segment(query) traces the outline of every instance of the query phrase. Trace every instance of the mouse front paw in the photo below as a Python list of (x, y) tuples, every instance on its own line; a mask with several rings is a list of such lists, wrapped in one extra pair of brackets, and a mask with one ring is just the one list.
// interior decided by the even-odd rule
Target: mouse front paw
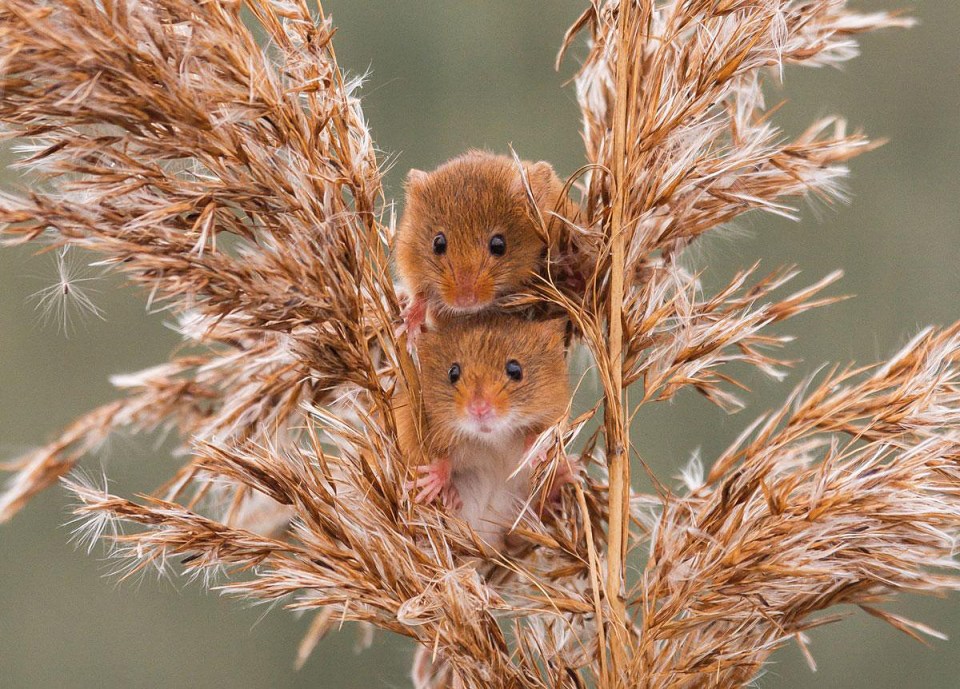
[(586, 291), (588, 274), (583, 264), (582, 258), (569, 253), (560, 256), (554, 260), (551, 268), (555, 284), (564, 292), (573, 295), (583, 295)]
[(564, 486), (577, 483), (583, 470), (583, 466), (579, 458), (580, 457), (565, 455), (558, 459), (547, 491), (547, 503), (554, 506), (560, 503), (562, 490)]
[(441, 501), (444, 507), (453, 512), (460, 512), (463, 506), (463, 503), (460, 494), (458, 490), (451, 480), (447, 485), (445, 490), (441, 494)]
[(408, 490), (415, 491), (414, 501), (423, 504), (427, 504), (439, 498), (442, 504), (451, 509), (459, 509), (462, 503), (458, 492), (452, 481), (452, 463), (447, 457), (426, 465), (417, 466), (417, 478), (407, 483)]
[(424, 330), (427, 318), (427, 300), (421, 295), (416, 295), (413, 299), (408, 302), (404, 308), (401, 315), (403, 320), (397, 330), (397, 336), (406, 335), (408, 351), (411, 355), (415, 353), (417, 340)]

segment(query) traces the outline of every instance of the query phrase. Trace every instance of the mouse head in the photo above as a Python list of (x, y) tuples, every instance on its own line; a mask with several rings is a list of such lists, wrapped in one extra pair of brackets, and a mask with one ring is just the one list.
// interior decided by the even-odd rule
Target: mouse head
[(536, 211), (529, 204), (526, 188), (527, 183), (545, 221), (563, 193), (563, 187), (549, 163), (524, 163), (526, 185), (515, 161), (507, 157), (472, 151), (444, 164), (433, 172), (411, 171), (406, 180), (406, 204), (397, 239), (397, 262), (399, 273), (410, 288), (424, 295), (438, 312), (466, 314), (485, 310), (499, 298), (517, 293), (539, 270), (546, 246)]
[(452, 321), (423, 335), (418, 350), (424, 406), (431, 432), (447, 443), (463, 437), (495, 444), (503, 441), (504, 436), (521, 432), (540, 432), (556, 421), (566, 410), (569, 398), (568, 375), (564, 352), (565, 323), (559, 320), (545, 321), (528, 321), (518, 317), (498, 315)]

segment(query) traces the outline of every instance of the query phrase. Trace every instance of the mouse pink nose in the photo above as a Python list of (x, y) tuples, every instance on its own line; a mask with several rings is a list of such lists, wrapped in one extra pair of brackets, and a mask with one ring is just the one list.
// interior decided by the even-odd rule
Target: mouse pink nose
[(475, 397), (468, 403), (467, 410), (471, 415), (479, 420), (483, 420), (492, 416), (493, 408), (489, 401), (479, 397)]
[(454, 305), (458, 307), (471, 307), (477, 305), (477, 295), (473, 287), (461, 287), (457, 292), (454, 299)]

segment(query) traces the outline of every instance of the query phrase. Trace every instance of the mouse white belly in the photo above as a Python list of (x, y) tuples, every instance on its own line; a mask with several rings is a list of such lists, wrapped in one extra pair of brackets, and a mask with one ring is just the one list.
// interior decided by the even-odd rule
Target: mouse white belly
[(462, 443), (451, 453), (453, 468), (452, 481), (459, 494), (462, 504), (458, 515), (488, 544), (496, 550), (503, 549), (505, 535), (520, 515), (529, 497), (531, 473), (530, 467), (525, 464), (517, 470), (524, 458), (524, 439), (520, 435), (503, 443), (487, 444), (470, 440)]

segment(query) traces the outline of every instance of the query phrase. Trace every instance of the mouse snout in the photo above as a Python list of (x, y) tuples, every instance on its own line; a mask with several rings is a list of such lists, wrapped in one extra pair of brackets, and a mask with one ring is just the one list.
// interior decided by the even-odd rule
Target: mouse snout
[(467, 412), (473, 417), (479, 421), (487, 420), (493, 416), (494, 412), (493, 406), (488, 399), (479, 395), (475, 395), (467, 404)]
[(476, 288), (474, 282), (466, 282), (468, 283), (458, 285), (453, 298), (453, 305), (459, 308), (470, 308), (476, 306), (478, 301), (478, 297)]
[(448, 307), (461, 312), (473, 312), (483, 309), (494, 300), (494, 285), (488, 276), (482, 273), (466, 272), (452, 275), (441, 288), (441, 297)]

